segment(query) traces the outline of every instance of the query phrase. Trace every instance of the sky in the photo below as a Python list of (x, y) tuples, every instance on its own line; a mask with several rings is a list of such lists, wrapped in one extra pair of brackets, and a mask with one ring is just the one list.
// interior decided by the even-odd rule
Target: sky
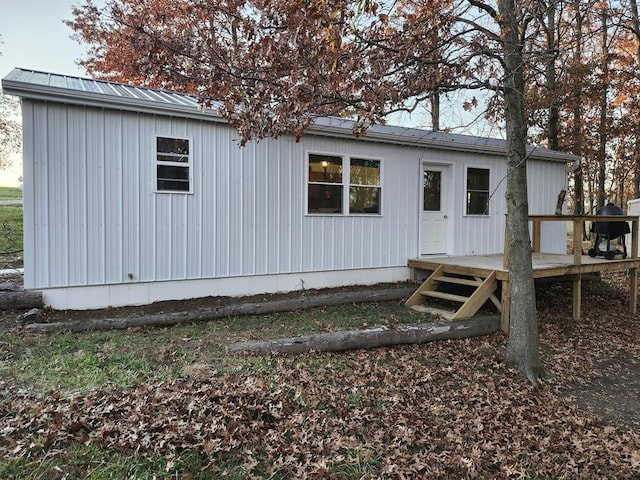
[(86, 48), (70, 38), (72, 31), (62, 21), (72, 18), (71, 10), (74, 5), (80, 4), (82, 0), (0, 0), (0, 33), (2, 44), (0, 44), (0, 77), (5, 77), (14, 67), (19, 67), (64, 74), (83, 76), (85, 72), (75, 63), (84, 53)]
[[(16, 67), (76, 76), (86, 76), (84, 70), (75, 63), (85, 54), (86, 48), (71, 38), (72, 30), (64, 24), (63, 20), (72, 19), (72, 6), (81, 4), (83, 0), (0, 0), (0, 78), (3, 78)], [(0, 170), (0, 186), (17, 186), (22, 172), (22, 164), (20, 156), (16, 154), (13, 158), (13, 167), (6, 170)]]

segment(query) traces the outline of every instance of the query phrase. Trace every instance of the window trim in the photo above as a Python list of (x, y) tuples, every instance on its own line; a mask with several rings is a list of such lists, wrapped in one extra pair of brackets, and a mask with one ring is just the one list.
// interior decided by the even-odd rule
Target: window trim
[[(194, 142), (191, 136), (184, 135), (164, 134), (156, 132), (153, 137), (153, 143), (152, 147), (154, 164), (153, 165), (153, 192), (157, 194), (175, 194), (186, 195), (194, 193), (193, 156), (193, 150)], [(164, 190), (158, 188), (158, 165), (163, 166), (170, 166), (186, 168), (188, 171), (189, 190)], [(172, 162), (164, 160), (158, 160), (158, 150), (157, 143), (160, 138), (183, 140), (187, 141), (189, 146), (189, 151), (187, 157), (187, 162)]]
[[(491, 184), (493, 176), (492, 168), (490, 166), (473, 164), (469, 164), (464, 167), (464, 184), (463, 212), (463, 217), (487, 218), (491, 217), (491, 200), (492, 184)], [(468, 169), (479, 169), (488, 171), (489, 177), (489, 183), (487, 192), (488, 196), (487, 205), (487, 213), (483, 214), (467, 213), (467, 199), (469, 191), (468, 186)]]
[[(315, 150), (307, 150), (305, 154), (304, 183), (304, 189), (305, 215), (315, 217), (321, 216), (342, 217), (382, 217), (384, 207), (383, 196), (384, 158), (363, 154), (348, 154)], [(309, 212), (309, 187), (310, 183), (309, 174), (309, 161), (311, 155), (338, 157), (342, 159), (342, 182), (332, 184), (341, 186), (343, 190), (342, 195), (342, 213)], [(350, 213), (350, 190), (352, 186), (359, 187), (377, 188), (379, 192), (380, 211), (377, 213), (366, 213), (360, 212)], [(351, 159), (368, 160), (379, 162), (379, 186), (371, 185), (351, 184)], [(316, 182), (311, 182), (311, 184), (323, 184)]]

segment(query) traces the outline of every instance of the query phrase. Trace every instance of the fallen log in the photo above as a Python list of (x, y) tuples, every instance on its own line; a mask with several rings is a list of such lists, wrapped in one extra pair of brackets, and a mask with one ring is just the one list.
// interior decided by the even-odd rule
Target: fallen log
[(43, 308), (42, 295), (40, 291), (0, 291), (0, 310), (16, 310), (36, 308)]
[(381, 326), (355, 330), (313, 334), (295, 337), (265, 341), (243, 342), (232, 344), (227, 347), (227, 353), (251, 353), (266, 354), (274, 352), (293, 354), (306, 353), (310, 351), (340, 351), (358, 349), (366, 349), (403, 344), (415, 344), (446, 339), (458, 339), (485, 335), (496, 333), (500, 328), (500, 318), (496, 315), (487, 315), (461, 321), (430, 323), (411, 325)]
[(100, 318), (69, 322), (39, 323), (28, 324), (24, 327), (25, 331), (37, 333), (72, 332), (125, 329), (133, 327), (165, 326), (209, 320), (234, 316), (253, 315), (259, 315), (349, 303), (360, 303), (399, 300), (405, 298), (413, 291), (415, 287), (403, 287), (379, 290), (353, 291), (305, 296), (273, 301), (246, 303), (240, 303), (229, 305), (202, 308), (192, 311), (177, 312), (136, 317), (116, 318)]

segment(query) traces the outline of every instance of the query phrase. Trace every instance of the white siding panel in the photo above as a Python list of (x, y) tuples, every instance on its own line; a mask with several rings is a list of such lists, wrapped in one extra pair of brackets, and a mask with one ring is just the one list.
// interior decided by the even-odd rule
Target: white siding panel
[[(528, 177), (536, 180), (528, 192), (530, 214), (554, 215), (558, 197), (561, 190), (566, 189), (566, 180), (567, 176), (565, 165), (557, 163), (535, 161), (528, 164)], [(542, 222), (541, 227), (541, 251), (548, 253), (567, 253), (566, 237), (567, 227), (566, 222)]]
[(67, 141), (68, 137), (66, 107), (56, 109), (48, 109), (47, 114), (47, 128), (48, 150), (46, 172), (48, 184), (47, 192), (48, 196), (47, 214), (49, 243), (48, 284), (55, 286), (68, 285), (68, 265), (67, 261), (69, 257), (68, 224), (69, 219), (67, 198), (68, 180), (67, 149)]
[(213, 229), (215, 229), (216, 245), (215, 254), (216, 256), (214, 276), (218, 277), (231, 275), (231, 259), (229, 253), (231, 240), (230, 235), (231, 228), (230, 221), (230, 206), (229, 195), (230, 191), (229, 178), (231, 173), (230, 168), (230, 151), (233, 146), (229, 144), (229, 133), (227, 129), (214, 130), (215, 140), (214, 150), (217, 152), (215, 160), (216, 168), (214, 185), (216, 198), (215, 204)]
[(36, 272), (36, 257), (37, 253), (36, 246), (36, 215), (39, 210), (36, 200), (37, 187), (36, 182), (38, 178), (35, 173), (38, 150), (41, 145), (37, 143), (37, 130), (35, 122), (37, 117), (36, 106), (31, 102), (23, 101), (21, 107), (23, 130), (23, 203), (24, 259), (24, 288), (35, 288), (37, 283)]
[(69, 107), (68, 125), (69, 129), (68, 156), (68, 190), (69, 212), (68, 232), (69, 238), (69, 255), (68, 259), (69, 267), (69, 284), (87, 284), (87, 246), (88, 242), (87, 213), (87, 147), (86, 128), (87, 122), (86, 109)]
[(130, 274), (132, 279), (138, 279), (140, 247), (140, 200), (139, 196), (140, 170), (141, 147), (140, 140), (139, 117), (128, 114), (123, 116), (123, 128), (122, 132), (123, 142), (122, 195), (122, 218), (121, 237), (119, 241), (122, 254), (120, 262), (119, 282), (128, 282)]
[[(228, 147), (227, 151), (228, 163), (228, 176), (226, 181), (228, 185), (227, 192), (228, 216), (229, 227), (228, 238), (228, 249), (226, 253), (228, 258), (229, 270), (229, 275), (243, 275), (243, 249), (242, 245), (243, 239), (243, 226), (244, 204), (242, 192), (242, 180), (243, 162), (238, 150), (238, 146), (233, 141), (232, 131), (229, 130), (227, 143)], [(263, 183), (265, 177), (260, 177)]]
[(202, 267), (201, 274), (203, 278), (212, 278), (216, 276), (216, 253), (218, 247), (216, 225), (218, 221), (216, 180), (217, 164), (216, 148), (218, 148), (217, 138), (210, 130), (206, 130), (206, 134), (203, 134), (202, 143), (201, 160), (194, 165), (194, 174), (197, 179), (196, 184), (197, 189), (194, 194), (199, 199), (201, 211), (202, 231), (202, 254), (201, 263)]
[(157, 237), (156, 232), (156, 200), (157, 194), (154, 193), (156, 136), (158, 127), (154, 118), (147, 116), (141, 116), (138, 123), (138, 167), (139, 175), (138, 182), (135, 188), (139, 207), (138, 217), (139, 225), (139, 237), (138, 254), (139, 264), (133, 280), (137, 281), (151, 281), (156, 279), (156, 246)]
[(86, 158), (82, 160), (86, 163), (86, 197), (85, 201), (87, 210), (86, 222), (87, 226), (87, 237), (86, 258), (82, 260), (87, 271), (86, 273), (87, 283), (92, 284), (106, 283), (106, 264), (105, 248), (106, 234), (105, 211), (104, 206), (106, 201), (105, 188), (105, 115), (100, 111), (89, 109), (86, 113)]
[(105, 167), (104, 171), (105, 187), (105, 201), (103, 206), (105, 218), (105, 277), (106, 283), (120, 283), (123, 278), (122, 268), (123, 248), (122, 244), (123, 238), (123, 157), (128, 156), (132, 153), (124, 149), (129, 146), (123, 144), (124, 138), (123, 134), (125, 127), (122, 113), (107, 116), (105, 124)]
[(201, 260), (203, 255), (202, 248), (202, 206), (203, 196), (202, 173), (205, 161), (202, 148), (203, 131), (203, 127), (202, 123), (195, 123), (190, 125), (188, 135), (191, 140), (191, 153), (193, 158), (191, 175), (193, 180), (193, 195), (188, 195), (185, 205), (186, 211), (186, 220), (189, 227), (185, 232), (186, 238), (185, 278), (201, 278), (202, 274), (202, 264)]

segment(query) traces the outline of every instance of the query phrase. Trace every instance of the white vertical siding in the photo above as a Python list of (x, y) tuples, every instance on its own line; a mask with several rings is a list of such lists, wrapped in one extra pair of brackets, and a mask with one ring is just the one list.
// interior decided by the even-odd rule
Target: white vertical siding
[[(210, 122), (28, 101), (24, 101), (25, 154), (25, 213), (26, 285), (33, 288), (111, 284), (391, 267), (405, 267), (408, 258), (418, 256), (422, 162), (449, 165), (450, 186), (447, 199), (451, 221), (451, 254), (495, 253), (502, 250), (504, 222), (504, 182), (498, 186), (506, 171), (503, 157), (438, 151), (353, 140), (307, 136), (299, 143), (288, 137), (237, 147), (235, 132), (227, 125)], [(305, 180), (306, 154), (309, 150), (382, 159), (382, 216), (325, 216), (305, 214)], [(193, 194), (155, 193), (155, 135), (186, 137), (191, 140)], [(467, 165), (491, 167), (491, 186), (498, 187), (492, 199), (489, 217), (464, 217), (464, 170)], [(533, 163), (531, 171), (550, 192), (533, 196), (536, 213), (550, 213), (563, 180), (563, 164)]]
[[(538, 161), (528, 163), (528, 177), (535, 179), (528, 191), (529, 210), (531, 214), (551, 215), (555, 214), (558, 196), (561, 190), (567, 190), (566, 177), (566, 167), (563, 163), (542, 162)], [(566, 222), (541, 222), (541, 251), (549, 253), (567, 253), (567, 246), (566, 242), (567, 226)], [(562, 208), (566, 212), (566, 201)]]

